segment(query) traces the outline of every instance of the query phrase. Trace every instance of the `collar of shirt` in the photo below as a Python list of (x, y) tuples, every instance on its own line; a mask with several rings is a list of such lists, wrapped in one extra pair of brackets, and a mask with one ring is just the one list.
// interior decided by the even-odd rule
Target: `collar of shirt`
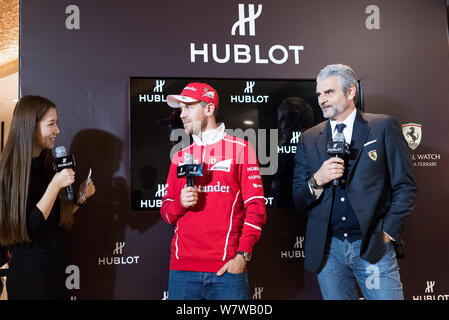
[(349, 144), (351, 143), (354, 123), (357, 111), (357, 109), (354, 109), (352, 113), (343, 121), (342, 122), (338, 122), (334, 120), (330, 120), (330, 122), (332, 133), (332, 137), (334, 137), (337, 132), (336, 127), (337, 123), (344, 123), (346, 126), (343, 131), (343, 133), (345, 137), (345, 142)]
[(207, 130), (201, 133), (201, 139), (200, 137), (196, 135), (192, 135), (195, 142), (199, 145), (210, 145), (215, 143), (223, 139), (226, 134), (225, 131), (225, 127), (224, 123), (222, 123), (215, 129)]

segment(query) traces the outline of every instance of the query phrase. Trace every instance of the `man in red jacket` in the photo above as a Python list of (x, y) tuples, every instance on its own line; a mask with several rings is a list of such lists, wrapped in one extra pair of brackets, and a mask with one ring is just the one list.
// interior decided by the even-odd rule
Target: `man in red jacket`
[[(249, 289), (246, 265), (250, 260), (253, 247), (260, 237), (262, 225), (266, 222), (265, 197), (256, 154), (250, 143), (236, 137), (226, 134), (224, 124), (216, 124), (215, 113), (219, 106), (219, 100), (217, 91), (207, 84), (194, 82), (187, 85), (180, 94), (167, 96), (167, 104), (174, 108), (181, 108), (181, 118), (185, 131), (193, 137), (193, 143), (173, 156), (167, 181), (167, 192), (163, 199), (161, 215), (166, 222), (174, 226), (174, 235), (171, 246), (171, 253), (168, 296), (169, 300), (201, 299), (232, 300), (249, 299)], [(194, 187), (186, 186), (186, 178), (177, 178), (177, 167), (183, 164), (186, 155), (193, 159), (193, 163), (202, 164), (203, 175), (194, 179)]]

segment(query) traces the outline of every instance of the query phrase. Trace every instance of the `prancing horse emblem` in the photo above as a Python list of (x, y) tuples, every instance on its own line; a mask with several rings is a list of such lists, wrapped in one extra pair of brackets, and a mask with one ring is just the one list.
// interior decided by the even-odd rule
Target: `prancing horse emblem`
[(368, 152), (368, 156), (369, 156), (371, 160), (376, 161), (377, 159), (377, 151), (375, 150), (370, 151)]
[(412, 123), (402, 124), (402, 130), (404, 137), (406, 140), (409, 146), (412, 150), (415, 150), (419, 145), (422, 139), (422, 125), (420, 124)]

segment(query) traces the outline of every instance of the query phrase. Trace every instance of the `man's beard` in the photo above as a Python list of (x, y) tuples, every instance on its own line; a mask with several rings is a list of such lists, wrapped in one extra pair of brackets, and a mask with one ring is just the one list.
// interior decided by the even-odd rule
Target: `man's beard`
[(206, 126), (206, 121), (202, 121), (196, 120), (191, 122), (191, 126), (189, 129), (185, 129), (185, 132), (188, 134), (192, 135), (201, 136), (202, 129), (203, 130)]
[[(323, 112), (323, 117), (327, 119), (331, 119), (342, 113), (345, 110), (348, 103), (348, 101), (345, 101), (343, 104), (335, 107), (332, 106), (330, 110), (328, 108), (328, 110), (326, 114)], [(330, 111), (332, 112), (329, 112)]]

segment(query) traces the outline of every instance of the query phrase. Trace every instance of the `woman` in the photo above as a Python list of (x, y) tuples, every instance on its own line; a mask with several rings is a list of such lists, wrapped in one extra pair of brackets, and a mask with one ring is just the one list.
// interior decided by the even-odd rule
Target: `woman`
[(65, 287), (66, 249), (67, 238), (66, 233), (71, 227), (74, 221), (74, 214), (85, 201), (95, 193), (95, 185), (90, 181), (83, 195), (78, 193), (78, 205), (67, 199), (65, 188), (75, 182), (75, 172), (71, 169), (65, 169), (57, 173), (53, 173), (52, 166), (53, 157), (51, 150), (54, 146), (56, 137), (60, 132), (57, 123), (56, 106), (46, 98), (36, 96), (24, 96), (16, 104), (8, 140), (0, 160), (0, 246), (10, 246), (12, 253), (7, 280), (8, 299), (66, 299), (68, 292)]

